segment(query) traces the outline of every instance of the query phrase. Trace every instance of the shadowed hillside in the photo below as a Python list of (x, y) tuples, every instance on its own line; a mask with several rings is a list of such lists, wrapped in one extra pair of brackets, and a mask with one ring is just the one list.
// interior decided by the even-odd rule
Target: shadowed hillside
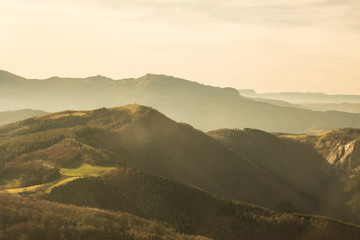
[(352, 210), (356, 214), (360, 215), (360, 171), (359, 173), (360, 165), (360, 129), (348, 129), (341, 129), (314, 135), (281, 135), (282, 138), (308, 144), (318, 151), (328, 163), (331, 167), (333, 171), (333, 175), (342, 180), (342, 186), (349, 196), (347, 198), (347, 204)]
[(192, 240), (190, 239), (202, 240), (209, 239), (204, 237), (195, 237), (177, 233), (172, 229), (126, 213), (105, 211), (97, 209), (75, 207), (75, 206), (59, 204), (28, 197), (11, 195), (0, 194), (0, 239), (14, 240), (25, 239), (48, 240), (76, 239), (81, 240), (146, 240), (150, 239), (155, 240), (161, 239)]
[(130, 169), (119, 169), (99, 177), (80, 179), (53, 189), (47, 198), (56, 201), (84, 206), (89, 206), (124, 211), (146, 218), (169, 224), (179, 231), (184, 233), (207, 236), (216, 239), (226, 239), (230, 240), (241, 239), (331, 239), (355, 239), (360, 237), (360, 229), (353, 225), (349, 225), (325, 218), (288, 214), (281, 214), (251, 205), (226, 201), (214, 197), (207, 193), (185, 185)]
[(117, 106), (132, 103), (136, 103), (154, 107), (176, 121), (187, 122), (200, 129), (209, 130), (223, 128), (254, 128), (269, 131), (298, 133), (303, 132), (311, 133), (325, 131), (343, 127), (360, 127), (360, 114), (356, 114), (336, 112), (319, 112), (291, 107), (291, 105), (281, 106), (256, 101), (241, 97), (237, 90), (230, 88), (222, 88), (209, 86), (169, 76), (149, 74), (139, 78), (133, 79), (114, 80), (101, 76), (97, 76), (85, 78), (64, 78), (54, 77), (43, 80), (35, 80), (25, 79), (4, 71), (0, 71), (0, 109), (6, 110), (16, 108), (35, 108), (53, 112), (68, 109), (90, 109)]
[[(334, 175), (334, 169), (322, 155), (317, 152), (312, 145), (287, 138), (279, 138), (278, 136), (258, 130), (252, 129), (236, 130), (238, 129), (220, 129), (222, 130), (211, 131), (207, 134), (217, 139), (236, 152), (268, 171), (283, 183), (312, 200), (316, 210), (312, 213), (335, 216), (339, 218), (343, 218), (348, 219), (351, 214), (345, 206), (347, 195), (344, 191), (344, 186), (341, 182), (339, 177)], [(290, 203), (282, 203), (281, 205), (284, 209), (292, 207)], [(350, 219), (356, 220), (352, 216)]]

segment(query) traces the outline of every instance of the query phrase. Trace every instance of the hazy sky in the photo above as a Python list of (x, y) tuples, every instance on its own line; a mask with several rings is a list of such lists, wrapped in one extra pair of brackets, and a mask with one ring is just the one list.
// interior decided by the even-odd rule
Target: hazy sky
[(129, 77), (138, 77), (148, 73), (162, 73), (217, 86), (230, 86), (238, 88), (254, 88), (259, 92), (282, 91), (301, 91), (360, 94), (360, 0), (182, 0), (0, 0), (0, 68), (28, 78), (46, 78), (54, 75), (73, 77), (83, 77), (100, 74), (117, 79)]

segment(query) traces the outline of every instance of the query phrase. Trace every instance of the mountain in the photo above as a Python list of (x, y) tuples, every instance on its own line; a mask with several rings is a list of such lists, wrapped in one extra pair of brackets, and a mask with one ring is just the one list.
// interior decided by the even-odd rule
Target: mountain
[(329, 111), (334, 111), (352, 113), (360, 113), (360, 95), (329, 95), (321, 93), (286, 93), (288, 92), (280, 93), (267, 93), (259, 94), (252, 90), (245, 89), (239, 91), (242, 96), (258, 102), (268, 103), (273, 105), (287, 107), (305, 109), (324, 112)]
[(330, 111), (334, 111), (352, 113), (360, 113), (360, 103), (349, 103), (345, 102), (341, 103), (309, 103), (311, 102), (303, 103), (292, 103), (280, 100), (271, 99), (265, 98), (259, 98), (255, 95), (254, 97), (246, 97), (254, 101), (259, 102), (266, 103), (278, 106), (295, 108), (306, 109), (314, 111), (319, 111), (323, 112)]
[(197, 187), (226, 199), (244, 201), (260, 205), (283, 212), (299, 212), (325, 215), (356, 222), (357, 218), (349, 214), (342, 198), (336, 199), (334, 193), (340, 196), (344, 194), (344, 189), (332, 175), (327, 161), (311, 147), (258, 130), (220, 130), (207, 133), (197, 130), (187, 124), (175, 122), (152, 108), (138, 105), (127, 105), (117, 108), (76, 111), (66, 111), (48, 114), (4, 126), (0, 130), (0, 191), (21, 192), (49, 192), (54, 187), (87, 175), (98, 176), (117, 167), (132, 167)]
[(242, 89), (238, 91), (242, 96), (246, 97), (255, 98), (261, 98), (275, 100), (279, 100), (297, 104), (308, 103), (360, 103), (360, 95), (330, 95), (323, 93), (316, 93), (308, 92), (304, 93), (300, 92), (291, 92), (269, 93), (257, 93), (253, 90), (249, 89)]
[(180, 232), (189, 234), (206, 236), (215, 239), (226, 239), (230, 240), (243, 239), (333, 239), (355, 239), (360, 237), (360, 227), (325, 218), (294, 214), (277, 213), (263, 208), (243, 203), (226, 201), (215, 197), (208, 193), (183, 184), (128, 168), (121, 168), (105, 174), (99, 177), (89, 177), (76, 180), (55, 188), (45, 198), (55, 201), (82, 206), (88, 206), (119, 211), (124, 211), (152, 220), (168, 224)]
[(23, 110), (9, 111), (4, 112), (0, 112), (0, 126), (3, 125), (18, 121), (33, 117), (46, 114), (46, 112), (40, 110), (24, 109)]
[(175, 232), (174, 229), (125, 213), (106, 211), (98, 209), (77, 207), (70, 205), (57, 204), (31, 197), (0, 194), (0, 238), (9, 240), (24, 239), (51, 240), (73, 239), (86, 240), (90, 239), (97, 240), (133, 240), (164, 239), (205, 240), (209, 238), (198, 236), (189, 236)]
[(7, 188), (7, 184), (16, 183), (12, 186), (24, 187), (51, 182), (62, 177), (60, 170), (71, 168), (74, 163), (95, 165), (118, 166), (133, 166), (155, 174), (177, 180), (203, 189), (226, 198), (251, 202), (275, 209), (279, 207), (283, 201), (291, 201), (296, 208), (308, 212), (312, 212), (312, 203), (284, 184), (267, 172), (225, 146), (206, 134), (186, 124), (178, 123), (168, 118), (154, 109), (137, 105), (128, 105), (122, 107), (107, 109), (103, 108), (92, 111), (68, 111), (50, 114), (43, 116), (4, 126), (0, 130), (0, 170), (3, 180), (3, 189)]
[[(359, 222), (360, 215), (357, 211), (357, 180), (348, 182), (343, 175), (351, 179), (357, 168), (349, 175), (328, 160), (328, 151), (320, 151), (316, 144), (324, 142), (324, 147), (337, 149), (341, 144), (348, 146), (348, 141), (355, 143), (349, 147), (357, 150), (355, 140), (359, 133), (357, 129), (337, 130), (332, 134), (302, 135), (274, 134), (252, 129), (222, 129), (204, 133), (187, 124), (175, 122), (153, 108), (139, 105), (127, 105), (122, 107), (77, 111), (63, 111), (35, 117), (0, 127), (0, 191), (41, 197), (54, 201), (118, 211), (124, 211), (174, 227), (177, 231), (194, 235), (203, 235), (216, 239), (262, 239), (266, 236), (271, 236), (275, 239), (288, 239), (291, 234), (303, 238), (317, 236), (321, 239), (338, 238), (340, 234), (357, 237), (357, 227), (327, 219), (287, 213), (297, 212), (329, 216), (352, 222)], [(260, 205), (283, 212), (279, 213), (233, 201), (242, 201)], [(309, 137), (313, 142), (304, 141)], [(346, 162), (341, 159), (333, 162)]]
[(354, 114), (338, 112), (320, 112), (289, 106), (277, 106), (280, 104), (265, 103), (242, 97), (237, 90), (230, 88), (221, 88), (209, 86), (169, 76), (149, 74), (136, 79), (113, 80), (102, 76), (97, 76), (85, 78), (63, 78), (55, 77), (43, 80), (34, 80), (22, 78), (7, 72), (0, 71), (0, 109), (38, 108), (52, 112), (67, 109), (90, 109), (117, 106), (132, 103), (136, 103), (154, 107), (177, 121), (189, 123), (199, 129), (208, 130), (223, 128), (254, 128), (272, 132), (313, 133), (348, 127), (360, 127), (360, 114)]
[(351, 113), (360, 113), (360, 103), (349, 103), (345, 102), (343, 103), (311, 103), (301, 104), (302, 107), (308, 109), (315, 111), (339, 111)]
[(286, 107), (294, 108), (307, 109), (309, 109), (304, 106), (304, 104), (300, 105), (301, 104), (295, 104), (280, 100), (269, 99), (263, 98), (248, 98), (250, 99), (257, 102), (265, 103), (277, 106)]

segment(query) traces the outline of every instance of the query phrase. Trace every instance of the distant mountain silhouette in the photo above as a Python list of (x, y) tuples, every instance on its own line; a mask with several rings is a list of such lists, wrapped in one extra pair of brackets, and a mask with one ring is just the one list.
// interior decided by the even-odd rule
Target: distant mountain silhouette
[(360, 95), (345, 95), (341, 94), (335, 95), (331, 95), (319, 92), (314, 93), (310, 92), (302, 93), (304, 92), (290, 92), (268, 93), (257, 93), (251, 89), (240, 89), (239, 91), (241, 95), (245, 97), (258, 98), (270, 99), (275, 100), (280, 100), (292, 103), (296, 103), (300, 104), (305, 103), (360, 103)]
[(320, 111), (324, 112), (329, 111), (335, 111), (353, 113), (360, 113), (360, 95), (329, 95), (321, 93), (299, 93), (295, 92), (293, 93), (289, 92), (279, 93), (268, 93), (258, 94), (253, 90), (246, 90), (239, 90), (240, 94), (245, 97), (249, 98), (255, 101), (260, 102), (272, 104), (278, 106), (306, 109), (316, 111)]
[(338, 112), (319, 112), (296, 108), (289, 106), (279, 106), (272, 104), (255, 101), (247, 98), (241, 97), (238, 91), (232, 88), (221, 88), (208, 86), (178, 78), (162, 75), (148, 74), (140, 78), (134, 79), (113, 80), (102, 76), (98, 76), (86, 78), (63, 78), (55, 77), (43, 80), (35, 80), (25, 79), (1, 70), (0, 75), (0, 109), (6, 110), (24, 108), (40, 109), (51, 112), (69, 109), (90, 109), (117, 106), (132, 103), (136, 103), (154, 107), (177, 121), (189, 123), (202, 130), (209, 130), (221, 128), (254, 128), (269, 131), (298, 133), (303, 132), (311, 133), (325, 131), (345, 127), (360, 127), (360, 114), (354, 114)]
[(24, 109), (22, 110), (8, 111), (4, 112), (0, 112), (0, 125), (11, 123), (29, 118), (36, 116), (43, 115), (47, 113), (45, 112), (40, 110)]

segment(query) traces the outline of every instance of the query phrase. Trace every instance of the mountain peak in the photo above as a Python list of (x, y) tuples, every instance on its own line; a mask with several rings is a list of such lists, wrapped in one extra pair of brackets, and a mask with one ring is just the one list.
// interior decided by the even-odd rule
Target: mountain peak
[(127, 104), (127, 105), (111, 108), (109, 109), (112, 110), (125, 110), (132, 114), (139, 112), (145, 111), (146, 110), (150, 110), (155, 111), (157, 110), (150, 108), (152, 107), (147, 107), (142, 105), (136, 104)]
[(88, 77), (85, 79), (89, 80), (98, 81), (114, 81), (114, 80), (105, 76), (101, 75), (97, 75), (95, 76)]
[(168, 80), (166, 81), (171, 80), (182, 80), (186, 81), (184, 79), (176, 78), (177, 77), (161, 74), (155, 74), (149, 73), (145, 75), (139, 78), (139, 79), (147, 81), (163, 81)]
[(7, 80), (20, 80), (24, 79), (24, 78), (17, 75), (11, 73), (7, 71), (1, 70), (0, 71), (0, 81)]

